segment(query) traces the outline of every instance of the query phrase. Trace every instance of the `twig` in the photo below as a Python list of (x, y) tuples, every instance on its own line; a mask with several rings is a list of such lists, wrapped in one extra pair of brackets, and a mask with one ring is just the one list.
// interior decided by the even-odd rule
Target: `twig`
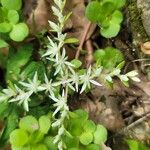
[(86, 42), (87, 54), (87, 59), (86, 57), (87, 65), (87, 69), (92, 62), (93, 60), (93, 48), (91, 40), (87, 40)]
[(120, 133), (125, 132), (128, 130), (129, 130), (135, 126), (139, 124), (150, 117), (150, 113), (147, 114), (141, 118), (131, 124), (120, 131)]
[(86, 39), (86, 37), (90, 28), (92, 24), (90, 21), (86, 26), (82, 36), (80, 44), (77, 50), (75, 58), (78, 59), (80, 55), (80, 51), (81, 51), (84, 43)]

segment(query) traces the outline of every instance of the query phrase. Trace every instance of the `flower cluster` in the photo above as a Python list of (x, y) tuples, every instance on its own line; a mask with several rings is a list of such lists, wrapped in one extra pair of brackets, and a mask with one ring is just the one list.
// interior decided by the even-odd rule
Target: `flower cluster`
[[(63, 15), (63, 11), (65, 4), (65, 0), (54, 0), (56, 7), (52, 6), (52, 9), (54, 14), (58, 19), (58, 23), (55, 23), (51, 21), (49, 21), (49, 23), (51, 30), (57, 33), (57, 37), (55, 37), (53, 41), (50, 37), (48, 37), (49, 43), (47, 47), (47, 51), (43, 54), (42, 58), (48, 60), (50, 65), (51, 63), (54, 68), (55, 68), (55, 71), (53, 75), (55, 76), (55, 80), (51, 79), (45, 74), (45, 82), (43, 83), (42, 84), (40, 80), (39, 82), (37, 71), (35, 74), (32, 81), (30, 79), (26, 82), (20, 81), (18, 85), (14, 85), (14, 87), (12, 88), (4, 89), (0, 94), (0, 101), (16, 102), (20, 105), (22, 104), (23, 105), (25, 110), (29, 112), (29, 103), (32, 99), (31, 95), (39, 93), (40, 92), (45, 92), (54, 103), (53, 106), (55, 107), (55, 111), (53, 113), (53, 117), (55, 118), (55, 122), (51, 125), (58, 128), (58, 133), (54, 139), (54, 143), (58, 144), (58, 149), (61, 150), (63, 149), (62, 135), (65, 133), (64, 120), (68, 118), (68, 116), (69, 108), (67, 104), (68, 94), (68, 90), (70, 89), (74, 91), (82, 93), (87, 89), (85, 88), (90, 88), (91, 84), (91, 83), (95, 85), (101, 86), (101, 84), (100, 84), (93, 79), (97, 77), (101, 74), (102, 67), (94, 69), (93, 70), (91, 66), (81, 74), (77, 71), (74, 64), (69, 61), (68, 62), (68, 57), (66, 55), (66, 51), (64, 47), (66, 36), (67, 35), (62, 32), (66, 21), (70, 15), (71, 14), (69, 14), (65, 16)], [(62, 88), (61, 89), (60, 95), (54, 93), (56, 93), (56, 89), (58, 86)], [(81, 86), (81, 90), (79, 92), (79, 86)], [(59, 114), (59, 117), (56, 117), (56, 114)]]

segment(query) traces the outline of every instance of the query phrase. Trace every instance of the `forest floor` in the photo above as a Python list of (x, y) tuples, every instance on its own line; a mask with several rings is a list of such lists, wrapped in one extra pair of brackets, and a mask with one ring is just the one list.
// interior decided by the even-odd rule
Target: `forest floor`
[[(94, 88), (89, 94), (79, 96), (77, 94), (72, 97), (70, 103), (70, 107), (72, 110), (78, 108), (83, 108), (89, 112), (91, 118), (96, 122), (103, 124), (109, 131), (109, 136), (107, 145), (116, 150), (128, 150), (128, 148), (123, 141), (124, 137), (130, 138), (131, 137), (137, 139), (146, 143), (150, 143), (150, 78), (145, 70), (145, 64), (143, 62), (143, 58), (139, 57), (141, 52), (140, 45), (143, 41), (139, 42), (139, 45), (134, 45), (134, 32), (132, 28), (132, 21), (130, 15), (130, 11), (127, 5), (124, 9), (124, 20), (121, 31), (117, 37), (112, 39), (105, 39), (101, 37), (97, 28), (94, 24), (91, 25), (84, 15), (86, 2), (83, 0), (73, 0), (67, 2), (66, 8), (66, 12), (72, 12), (72, 15), (63, 31), (68, 33), (68, 37), (74, 37), (80, 39), (79, 45), (77, 45), (74, 47), (67, 47), (68, 54), (70, 58), (75, 57), (77, 49), (86, 49), (88, 54), (85, 59), (81, 54), (82, 61), (86, 64), (92, 62), (91, 54), (95, 49), (102, 48), (109, 46), (113, 46), (122, 51), (126, 60), (126, 64), (123, 70), (124, 73), (134, 69), (138, 70), (141, 81), (140, 83), (131, 82), (129, 88), (128, 88), (121, 84), (119, 80), (115, 79), (115, 82), (113, 90), (105, 86)], [(27, 22), (30, 28), (31, 37), (27, 41), (36, 43), (36, 39), (33, 35), (42, 29), (47, 27), (47, 20), (55, 20), (52, 14), (47, 7), (51, 8), (52, 2), (48, 0), (47, 1), (39, 0), (38, 5), (36, 4), (35, 0), (25, 0), (24, 11), (23, 9), (24, 14), (27, 18)], [(33, 26), (32, 17), (32, 12), (34, 12), (34, 17), (35, 21)], [(35, 48), (37, 45), (35, 43)]]

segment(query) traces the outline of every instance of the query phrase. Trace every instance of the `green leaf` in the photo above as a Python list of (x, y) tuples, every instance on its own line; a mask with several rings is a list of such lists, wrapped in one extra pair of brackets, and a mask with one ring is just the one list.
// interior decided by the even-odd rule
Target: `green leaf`
[(105, 127), (101, 125), (97, 125), (96, 131), (94, 133), (94, 143), (97, 144), (105, 143), (107, 139), (107, 131)]
[(99, 147), (101, 146), (96, 144), (91, 144), (87, 146), (86, 145), (86, 150), (103, 150)]
[(64, 138), (63, 136), (63, 141), (67, 147), (68, 149), (74, 147), (78, 148), (79, 146), (79, 139), (76, 137), (71, 138), (66, 136)]
[(31, 135), (30, 133), (29, 139), (29, 143), (32, 143), (33, 145), (38, 143), (42, 141), (44, 138), (44, 134), (37, 130), (38, 131), (34, 131)]
[(43, 142), (43, 143), (47, 146), (48, 150), (57, 150), (57, 146), (53, 143), (54, 139), (51, 137), (46, 137)]
[(38, 75), (38, 79), (42, 81), (44, 80), (44, 77), (45, 67), (43, 63), (44, 62), (38, 61), (40, 62), (36, 62), (32, 61), (31, 63), (30, 61), (30, 64), (26, 66), (24, 70), (23, 70), (21, 74), (21, 78), (24, 79), (28, 78), (32, 79), (35, 73), (36, 71)]
[(67, 150), (80, 150), (80, 149), (73, 147), (74, 148), (70, 148)]
[(30, 149), (33, 150), (47, 150), (49, 149), (45, 146), (47, 145), (41, 144), (39, 144), (34, 146)]
[(10, 22), (14, 24), (18, 23), (19, 19), (19, 15), (17, 11), (15, 10), (9, 10), (8, 12), (8, 16), (7, 17), (9, 21)]
[(5, 116), (6, 118), (6, 123), (5, 121), (6, 127), (5, 125), (4, 129), (1, 134), (0, 141), (0, 147), (2, 147), (8, 140), (11, 132), (16, 128), (18, 124), (19, 112), (21, 112), (20, 109), (15, 105), (13, 104), (9, 106), (9, 110), (8, 108), (7, 111), (5, 115), (7, 116)]
[(13, 131), (10, 135), (10, 142), (13, 146), (17, 147), (21, 147), (25, 145), (28, 141), (28, 137), (29, 139), (28, 134), (25, 130), (21, 129), (17, 129)]
[(105, 28), (101, 28), (100, 32), (103, 37), (107, 38), (111, 38), (117, 36), (118, 32), (119, 34), (120, 29), (120, 25), (112, 22), (111, 21), (109, 27)]
[(81, 134), (83, 131), (83, 126), (88, 118), (88, 113), (80, 109), (78, 110), (77, 110), (73, 112), (70, 113), (69, 128), (68, 130), (71, 135), (77, 136), (81, 135)]
[(9, 35), (11, 39), (17, 42), (21, 42), (22, 41), (28, 36), (29, 32), (28, 26), (24, 23), (21, 23), (14, 25), (12, 30)]
[(70, 62), (74, 65), (74, 69), (75, 67), (76, 69), (80, 67), (82, 64), (82, 62), (81, 61), (77, 59), (74, 59)]
[(121, 12), (117, 10), (112, 14), (111, 22), (112, 22), (116, 24), (120, 24), (123, 20), (123, 16)]
[(32, 46), (28, 44), (29, 45), (25, 45), (19, 48), (16, 54), (11, 48), (9, 55), (9, 58), (7, 64), (7, 70), (6, 79), (9, 80), (13, 81), (14, 80), (18, 80), (18, 76), (20, 75), (21, 67), (22, 67), (29, 61), (32, 54)]
[(3, 48), (8, 47), (8, 42), (7, 44), (4, 40), (0, 39), (0, 48)]
[(28, 116), (24, 117), (20, 120), (19, 125), (20, 128), (27, 131), (31, 133), (39, 129), (38, 121), (37, 121), (35, 117), (31, 116)]
[(39, 123), (40, 131), (45, 134), (47, 134), (50, 128), (51, 124), (50, 118), (47, 116), (41, 116), (39, 119)]
[(91, 132), (86, 132), (82, 133), (80, 137), (80, 141), (83, 145), (87, 145), (91, 143), (93, 140), (93, 136)]
[(0, 23), (0, 31), (1, 33), (5, 33), (10, 32), (12, 28), (11, 24), (10, 24), (6, 22), (2, 22), (4, 23)]
[(89, 132), (93, 133), (96, 129), (96, 126), (94, 122), (90, 120), (87, 120), (85, 123), (84, 127), (83, 127), (85, 131), (85, 132)]
[(2, 118), (2, 120), (6, 117), (7, 117), (9, 110), (9, 104), (7, 103), (0, 103), (0, 121)]
[(22, 4), (22, 0), (13, 0), (13, 3), (12, 0), (1, 0), (1, 2), (2, 6), (8, 9), (13, 10), (17, 10), (21, 9)]
[(124, 61), (123, 55), (120, 50), (110, 47), (108, 47), (103, 50), (98, 50), (94, 53), (94, 57), (96, 61), (102, 65), (105, 69), (109, 69), (111, 70), (123, 61)]
[(149, 147), (148, 147), (144, 144), (135, 140), (126, 140), (126, 141), (129, 146), (130, 150), (149, 150)]
[(88, 118), (88, 113), (85, 111), (81, 109), (77, 109), (79, 110), (75, 110), (74, 113), (77, 114), (80, 119), (82, 119), (83, 122), (85, 119), (85, 122)]
[(94, 2), (90, 2), (87, 6), (86, 9), (85, 14), (88, 19), (93, 22), (98, 22), (98, 14), (100, 14), (101, 6), (99, 2), (95, 1), (92, 1)]
[(69, 38), (65, 40), (65, 43), (68, 44), (78, 43), (80, 41), (76, 38)]
[(94, 58), (96, 61), (101, 60), (103, 60), (105, 55), (105, 51), (102, 49), (98, 49), (100, 50), (96, 50), (94, 53)]
[(116, 68), (118, 69), (122, 69), (124, 67), (125, 63), (125, 61), (122, 61), (122, 62), (118, 64)]
[(12, 150), (31, 150), (30, 146), (21, 147), (21, 148), (16, 147), (12, 146)]
[(115, 9), (115, 7), (114, 0), (105, 0), (102, 2), (101, 15), (108, 16), (112, 14)]
[(120, 9), (121, 8), (126, 4), (126, 0), (114, 0), (114, 2), (116, 6), (116, 8)]

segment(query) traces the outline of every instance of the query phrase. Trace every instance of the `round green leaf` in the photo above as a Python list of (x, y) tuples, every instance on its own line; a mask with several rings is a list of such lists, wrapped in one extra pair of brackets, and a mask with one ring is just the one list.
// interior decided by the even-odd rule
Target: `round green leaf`
[(51, 124), (50, 118), (47, 116), (42, 116), (39, 118), (39, 122), (40, 130), (42, 133), (47, 134), (50, 128)]
[(101, 125), (97, 125), (96, 131), (94, 133), (94, 143), (97, 144), (105, 143), (107, 139), (107, 131), (105, 127)]
[(8, 13), (7, 17), (10, 22), (14, 24), (16, 24), (19, 20), (19, 15), (17, 11), (15, 10), (9, 10)]
[(31, 135), (30, 133), (29, 142), (33, 144), (34, 144), (38, 143), (44, 139), (44, 134), (42, 132), (36, 131), (34, 133), (33, 131)]
[(115, 7), (114, 0), (106, 0), (102, 3), (101, 14), (102, 15), (103, 15), (107, 17), (112, 14), (115, 9)]
[(85, 123), (84, 127), (83, 127), (86, 132), (91, 132), (92, 133), (96, 130), (96, 126), (94, 122), (90, 120), (87, 120)]
[(82, 64), (82, 62), (81, 61), (77, 59), (73, 59), (71, 62), (74, 66), (75, 68), (79, 68)]
[(75, 110), (74, 113), (77, 114), (80, 119), (82, 119), (82, 121), (84, 121), (88, 119), (88, 113), (85, 111), (81, 109), (77, 109), (79, 110)]
[(87, 5), (86, 9), (85, 14), (88, 19), (93, 22), (97, 22), (98, 21), (98, 17), (97, 17), (100, 12), (101, 8), (101, 6), (99, 2), (95, 1), (92, 2), (91, 2)]
[(28, 135), (26, 131), (21, 129), (17, 129), (13, 131), (10, 135), (10, 143), (15, 147), (21, 147), (25, 145), (27, 143), (28, 139)]
[(30, 149), (33, 150), (48, 150), (47, 146), (43, 144), (37, 144), (39, 145), (35, 145)]
[(30, 146), (25, 147), (21, 147), (20, 149), (20, 147), (16, 147), (12, 146), (12, 150), (31, 150)]
[(13, 10), (20, 10), (22, 5), (22, 0), (12, 0), (14, 1), (10, 0), (1, 0), (1, 2), (2, 6), (8, 9)]
[(86, 150), (101, 150), (99, 145), (95, 144), (91, 144), (87, 146), (86, 145)]
[(28, 26), (24, 23), (20, 23), (15, 25), (14, 26), (11, 32), (10, 33), (10, 38), (15, 41), (18, 42), (22, 41), (28, 36), (29, 32)]
[(118, 24), (120, 24), (123, 20), (123, 16), (121, 12), (117, 10), (112, 14), (111, 22)]
[(19, 126), (20, 128), (25, 130), (31, 133), (39, 129), (39, 127), (38, 122), (35, 117), (31, 116), (27, 116), (23, 118), (22, 118), (19, 123)]
[(6, 33), (11, 31), (12, 27), (12, 25), (6, 22), (2, 22), (4, 23), (0, 23), (0, 32), (2, 33)]
[(98, 49), (100, 50), (96, 50), (94, 53), (94, 58), (96, 61), (101, 60), (103, 59), (105, 55), (105, 51), (102, 49)]
[(48, 150), (57, 150), (57, 146), (52, 142), (54, 141), (53, 137), (46, 137), (43, 142), (48, 148)]
[(68, 149), (73, 147), (77, 147), (75, 148), (79, 147), (79, 139), (75, 137), (70, 137), (64, 136), (63, 138), (63, 142), (64, 142)]
[(112, 22), (110, 22), (110, 24), (108, 28), (101, 28), (100, 32), (102, 36), (104, 36), (106, 38), (111, 38), (117, 36), (118, 32), (119, 34), (120, 29), (120, 25)]
[(86, 132), (82, 133), (82, 134), (79, 139), (80, 139), (80, 142), (84, 145), (86, 145), (90, 144), (93, 140), (93, 136), (91, 132)]

